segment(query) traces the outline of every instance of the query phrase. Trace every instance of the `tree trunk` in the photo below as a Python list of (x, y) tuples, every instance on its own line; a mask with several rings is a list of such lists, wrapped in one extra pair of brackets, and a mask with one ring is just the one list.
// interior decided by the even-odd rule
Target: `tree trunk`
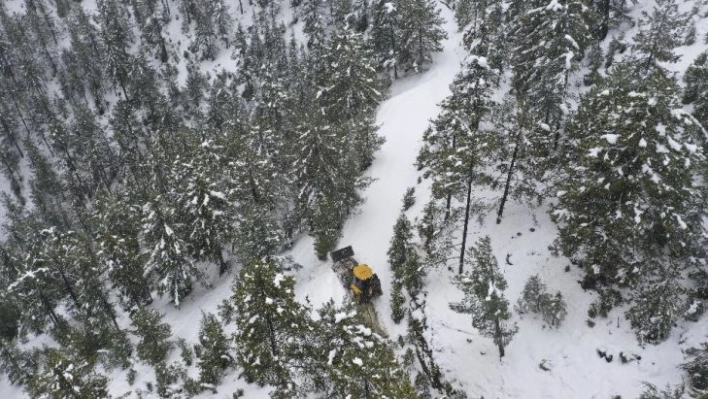
[(497, 341), (498, 351), (499, 349), (500, 360), (504, 357), (505, 353), (505, 350), (502, 339), (502, 331), (500, 321), (497, 319), (495, 319), (495, 340)]
[(508, 197), (510, 189), (510, 183), (513, 173), (513, 171), (518, 154), (520, 134), (519, 134), (516, 141), (514, 150), (507, 175), (504, 192), (501, 201), (500, 206), (498, 210), (496, 223), (500, 224), (504, 209), (504, 207)]
[(470, 166), (470, 175), (468, 179), (467, 190), (467, 195), (465, 212), (464, 223), (462, 238), (462, 244), (460, 254), (459, 270), (458, 273), (462, 274), (463, 270), (465, 253), (466, 249), (466, 244), (468, 228), (470, 213), (471, 193), (472, 185), (472, 179), (471, 174), (472, 166)]

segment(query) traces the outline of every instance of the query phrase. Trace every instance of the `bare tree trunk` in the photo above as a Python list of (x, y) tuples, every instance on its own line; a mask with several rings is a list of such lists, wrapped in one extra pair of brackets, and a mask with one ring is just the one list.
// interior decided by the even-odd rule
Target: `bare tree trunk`
[(468, 228), (470, 213), (471, 193), (472, 185), (472, 165), (470, 165), (470, 176), (468, 177), (467, 190), (467, 195), (465, 212), (463, 232), (462, 237), (462, 244), (460, 254), (459, 270), (458, 273), (462, 274), (463, 270), (467, 236)]
[(512, 177), (515, 164), (518, 155), (519, 143), (520, 134), (519, 134), (516, 141), (514, 150), (507, 175), (505, 186), (505, 188), (498, 211), (497, 216), (496, 223), (500, 224), (504, 209), (504, 207), (508, 197), (510, 189), (510, 182)]

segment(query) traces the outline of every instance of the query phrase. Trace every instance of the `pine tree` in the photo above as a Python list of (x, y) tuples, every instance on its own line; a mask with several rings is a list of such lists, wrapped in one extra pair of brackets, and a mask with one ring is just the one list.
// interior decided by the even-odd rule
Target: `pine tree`
[(558, 186), (558, 203), (553, 206), (552, 216), (560, 225), (558, 242), (563, 253), (584, 267), (586, 272), (585, 283), (592, 288), (598, 283), (633, 287), (653, 276), (665, 274), (671, 262), (681, 270), (691, 265), (692, 254), (701, 245), (695, 238), (706, 234), (701, 221), (705, 211), (695, 204), (702, 202), (702, 192), (694, 183), (701, 166), (703, 139), (685, 113), (675, 111), (680, 108), (677, 98), (678, 89), (673, 81), (656, 74), (651, 79), (637, 78), (633, 66), (619, 65), (611, 70), (610, 76), (584, 98), (575, 121), (568, 126), (569, 146), (568, 157), (573, 160)]
[(462, 273), (465, 255), (467, 232), (471, 213), (472, 189), (473, 184), (488, 183), (490, 179), (484, 170), (491, 139), (488, 131), (479, 128), (482, 120), (489, 112), (493, 104), (491, 97), (494, 72), (490, 69), (485, 57), (472, 55), (468, 59), (463, 71), (457, 76), (452, 86), (452, 95), (445, 99), (441, 105), (443, 110), (424, 133), (423, 139), (424, 143), (417, 158), (418, 169), (426, 169), (424, 176), (433, 178), (433, 198), (446, 200), (447, 215), (450, 214), (452, 198), (464, 196), (465, 201), (462, 240), (462, 245), (460, 253), (459, 273)]
[(651, 14), (643, 10), (642, 17), (639, 21), (639, 32), (635, 35), (632, 47), (632, 63), (635, 67), (638, 74), (645, 78), (657, 73), (668, 77), (668, 71), (658, 63), (662, 62), (675, 63), (681, 58), (673, 52), (674, 48), (682, 45), (688, 21), (687, 15), (679, 12), (677, 0), (657, 0)]
[(405, 71), (412, 70), (416, 72), (423, 71), (426, 65), (432, 64), (432, 54), (443, 50), (441, 41), (447, 38), (447, 34), (442, 25), (444, 21), (440, 15), (441, 11), (437, 7), (437, 2), (430, 0), (400, 0), (396, 2), (400, 17), (399, 35), (402, 40), (400, 43), (397, 64)]
[(218, 385), (220, 382), (225, 369), (229, 367), (233, 362), (227, 337), (224, 333), (221, 323), (214, 314), (204, 314), (202, 318), (199, 339), (202, 349), (200, 359), (197, 365), (200, 370), (200, 381), (207, 384)]
[(456, 277), (456, 284), (463, 292), (465, 296), (462, 302), (450, 304), (451, 309), (457, 312), (471, 314), (473, 327), (477, 328), (482, 335), (493, 339), (499, 351), (500, 358), (504, 356), (506, 347), (518, 329), (515, 324), (511, 326), (505, 325), (511, 317), (508, 300), (504, 296), (503, 292), (507, 287), (507, 283), (500, 271), (496, 258), (492, 252), (490, 237), (486, 236), (480, 239), (475, 247), (470, 248), (473, 258), (467, 258), (471, 269), (463, 275)]
[(77, 358), (66, 352), (54, 349), (45, 349), (40, 369), (29, 384), (27, 389), (32, 397), (52, 399), (64, 399), (69, 398), (78, 399), (111, 398), (108, 391), (108, 379), (96, 372), (91, 364), (82, 359)]
[(708, 52), (702, 52), (696, 59), (687, 69), (683, 79), (686, 85), (682, 100), (685, 104), (692, 103), (694, 107), (693, 114), (703, 127), (708, 126)]
[(138, 336), (140, 340), (136, 346), (138, 358), (154, 366), (163, 363), (172, 347), (173, 343), (169, 340), (171, 336), (171, 329), (169, 325), (163, 321), (163, 315), (153, 310), (141, 308), (131, 316), (132, 324), (135, 329), (133, 333)]
[(175, 306), (179, 307), (184, 297), (190, 293), (194, 282), (202, 279), (203, 273), (197, 266), (193, 258), (189, 255), (187, 243), (178, 234), (181, 229), (175, 208), (168, 201), (164, 201), (165, 197), (157, 195), (149, 197), (142, 203), (140, 214), (141, 231), (140, 236), (141, 246), (150, 254), (145, 267), (144, 276), (148, 277), (153, 276), (157, 281), (158, 294), (163, 295), (167, 292)]
[(149, 286), (144, 277), (144, 266), (140, 259), (140, 245), (138, 238), (140, 225), (138, 220), (139, 210), (127, 203), (128, 199), (124, 197), (112, 198), (107, 196), (95, 200), (94, 226), (97, 226), (95, 238), (99, 251), (98, 257), (114, 285), (121, 294), (119, 298), (126, 310), (149, 304), (152, 300)]
[(316, 112), (310, 111), (305, 118), (306, 122), (299, 126), (299, 137), (292, 153), (296, 160), (293, 173), (298, 194), (297, 203), (299, 215), (308, 227), (315, 240), (315, 250), (318, 258), (324, 260), (337, 243), (346, 217), (361, 203), (361, 197), (358, 191), (368, 185), (368, 180), (362, 177), (355, 157), (347, 151), (351, 140), (341, 126), (327, 124)]
[(348, 397), (401, 398), (418, 398), (408, 376), (397, 362), (386, 340), (363, 325), (362, 319), (351, 305), (338, 309), (331, 301), (319, 310), (320, 316), (317, 338), (318, 363), (316, 387), (322, 390), (325, 397), (342, 398)]
[[(647, 278), (641, 283), (633, 300), (633, 306), (625, 313), (634, 331), (641, 346), (646, 343), (657, 344), (666, 340), (677, 321), (687, 311), (687, 302), (684, 295), (686, 290), (681, 284), (681, 277), (675, 267), (669, 266), (668, 270), (663, 271), (659, 273), (653, 272), (654, 277)], [(654, 266), (663, 269), (664, 265)]]
[(388, 251), (389, 263), (394, 274), (394, 281), (403, 286), (411, 296), (415, 296), (420, 290), (423, 284), (422, 280), (423, 274), (420, 269), (419, 260), (416, 247), (412, 241), (413, 237), (412, 226), (405, 213), (401, 213), (394, 226), (394, 231), (390, 246)]
[(519, 96), (528, 98), (531, 114), (534, 124), (541, 123), (548, 127), (546, 134), (547, 151), (549, 155), (558, 148), (561, 134), (560, 130), (567, 113), (567, 88), (571, 74), (578, 69), (586, 49), (593, 40), (590, 28), (595, 17), (585, 0), (574, 0), (548, 3), (540, 0), (532, 2), (530, 11), (519, 17), (514, 26), (512, 35), (515, 48), (512, 57), (514, 68), (513, 86)]
[(248, 381), (280, 387), (292, 386), (294, 382), (294, 370), (288, 365), (300, 359), (299, 355), (302, 351), (301, 344), (305, 336), (311, 333), (309, 309), (300, 304), (295, 300), (293, 287), (295, 282), (291, 276), (285, 275), (278, 265), (282, 263), (279, 259), (272, 258), (267, 260), (255, 261), (243, 268), (235, 285), (232, 303), (239, 312), (235, 320), (237, 331), (234, 336), (234, 340), (237, 344), (235, 350), (235, 362), (242, 370)]

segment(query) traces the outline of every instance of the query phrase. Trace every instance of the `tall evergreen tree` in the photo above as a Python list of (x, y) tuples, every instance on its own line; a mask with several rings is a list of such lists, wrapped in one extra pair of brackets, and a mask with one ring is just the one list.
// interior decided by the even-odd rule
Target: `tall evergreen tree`
[(233, 337), (236, 344), (235, 363), (243, 369), (243, 373), (249, 381), (261, 384), (269, 384), (282, 388), (294, 386), (294, 370), (288, 365), (298, 359), (303, 350), (301, 346), (305, 336), (312, 334), (312, 328), (309, 324), (310, 317), (309, 310), (295, 300), (293, 287), (295, 282), (291, 276), (285, 275), (279, 266), (279, 259), (267, 259), (259, 261), (255, 261), (243, 268), (235, 285), (232, 301), (238, 312), (236, 319), (237, 331)]
[(418, 398), (409, 377), (395, 359), (387, 341), (363, 325), (362, 319), (351, 305), (339, 309), (330, 301), (319, 311), (320, 315), (319, 332), (317, 337), (319, 356), (318, 362), (321, 372), (317, 371), (316, 386), (322, 390), (325, 396), (335, 398), (357, 397), (366, 398)]
[(632, 61), (638, 74), (646, 78), (656, 73), (668, 77), (668, 71), (658, 63), (663, 62), (676, 63), (681, 57), (674, 53), (673, 49), (683, 44), (685, 32), (687, 28), (688, 18), (686, 14), (679, 12), (677, 0), (657, 0), (651, 14), (643, 10), (642, 17), (639, 21), (639, 32), (635, 35), (632, 47)]
[[(706, 212), (696, 204), (703, 202), (703, 190), (696, 186), (695, 179), (701, 167), (704, 137), (685, 113), (676, 111), (680, 107), (677, 99), (678, 89), (673, 81), (657, 73), (650, 79), (638, 78), (632, 65), (621, 65), (612, 70), (609, 77), (583, 99), (577, 118), (568, 128), (573, 161), (559, 185), (558, 203), (553, 206), (552, 217), (561, 225), (558, 242), (563, 253), (583, 266), (586, 272), (585, 282), (591, 287), (598, 283), (634, 287), (662, 284), (662, 276), (669, 276), (671, 270), (690, 270), (696, 249), (702, 245), (695, 240), (706, 233), (701, 221)], [(652, 302), (643, 300), (636, 305)], [(652, 288), (648, 292), (662, 291)]]
[(518, 329), (516, 325), (510, 326), (506, 324), (511, 317), (508, 300), (504, 296), (503, 292), (507, 287), (507, 281), (501, 273), (495, 256), (492, 251), (490, 238), (487, 236), (480, 239), (475, 247), (470, 248), (473, 258), (468, 258), (471, 270), (460, 276), (456, 276), (456, 284), (464, 293), (463, 301), (450, 304), (451, 309), (457, 312), (471, 314), (472, 318), (472, 325), (479, 330), (482, 335), (492, 338), (499, 351), (500, 358), (505, 355), (505, 349)]
[(400, 16), (400, 38), (401, 38), (398, 64), (404, 70), (422, 71), (427, 65), (432, 64), (432, 54), (443, 50), (441, 41), (447, 38), (447, 34), (443, 26), (444, 21), (440, 15), (441, 11), (437, 7), (437, 3), (432, 0), (398, 0), (397, 4)]
[(233, 359), (231, 357), (229, 344), (220, 321), (212, 314), (203, 314), (199, 335), (199, 339), (202, 350), (198, 366), (200, 370), (200, 382), (215, 385), (219, 384), (225, 369), (233, 363)]

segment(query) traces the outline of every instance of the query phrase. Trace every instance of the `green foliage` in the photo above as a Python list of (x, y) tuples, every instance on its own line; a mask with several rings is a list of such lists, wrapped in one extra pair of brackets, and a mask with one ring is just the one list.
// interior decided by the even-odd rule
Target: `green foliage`
[(689, 361), (681, 365), (681, 368), (686, 371), (689, 377), (690, 386), (697, 391), (704, 391), (708, 389), (708, 344), (702, 343), (700, 348), (689, 348), (686, 352), (691, 358)]
[[(657, 75), (645, 80), (636, 76), (634, 67), (620, 64), (611, 70), (609, 76), (583, 99), (576, 119), (567, 127), (569, 163), (558, 186), (558, 201), (550, 214), (560, 227), (558, 242), (563, 253), (584, 267), (586, 274), (584, 286), (590, 288), (621, 286), (642, 287), (644, 299), (675, 268), (689, 271), (693, 266), (693, 256), (701, 245), (696, 239), (705, 233), (702, 221), (704, 209), (695, 205), (701, 201), (702, 193), (693, 185), (702, 165), (702, 134), (695, 130), (695, 124), (683, 113), (674, 111), (680, 108), (677, 99), (678, 90), (674, 82)], [(637, 318), (644, 312), (632, 312)]]
[(421, 270), (420, 264), (415, 244), (412, 241), (413, 236), (412, 225), (404, 213), (401, 213), (394, 226), (394, 232), (388, 252), (388, 260), (392, 270), (393, 270), (395, 283), (405, 287), (410, 295), (416, 295), (422, 287), (422, 280), (423, 274)]
[(642, 284), (634, 298), (633, 305), (626, 313), (627, 318), (634, 329), (638, 340), (641, 345), (646, 343), (657, 344), (666, 340), (677, 320), (684, 315), (687, 307), (683, 288), (680, 283), (680, 278), (675, 271), (649, 279)]
[(518, 330), (516, 325), (509, 326), (505, 325), (511, 317), (508, 300), (504, 296), (503, 291), (507, 288), (507, 283), (500, 271), (496, 258), (492, 253), (490, 237), (486, 236), (478, 241), (477, 246), (470, 247), (471, 256), (466, 259), (468, 270), (464, 275), (456, 276), (456, 285), (462, 290), (465, 297), (461, 302), (449, 304), (454, 312), (470, 314), (472, 318), (472, 325), (479, 330), (482, 335), (493, 339), (495, 344), (499, 348), (500, 357), (504, 357), (504, 349)]
[(345, 398), (348, 394), (352, 397), (367, 397), (367, 391), (370, 397), (418, 398), (408, 376), (397, 362), (386, 340), (363, 325), (363, 320), (351, 305), (343, 308), (336, 308), (332, 302), (328, 302), (320, 311), (320, 320), (317, 341), (317, 366), (320, 370), (315, 384), (328, 397)]
[(694, 115), (698, 121), (702, 124), (705, 129), (708, 124), (708, 53), (703, 51), (687, 69), (683, 79), (686, 85), (683, 95), (683, 103), (694, 103)]
[(144, 308), (137, 311), (132, 317), (132, 324), (135, 328), (134, 333), (141, 339), (136, 347), (138, 357), (142, 360), (154, 366), (163, 363), (172, 347), (172, 342), (169, 340), (171, 336), (171, 327), (166, 323), (162, 322), (163, 315), (154, 310)]
[(398, 325), (405, 315), (405, 297), (403, 293), (401, 284), (394, 283), (392, 288), (391, 295), (391, 305), (392, 317), (393, 321)]
[(552, 327), (559, 327), (567, 314), (566, 305), (560, 292), (558, 292), (554, 295), (548, 294), (547, 286), (539, 279), (538, 275), (534, 275), (527, 280), (516, 308), (519, 313), (525, 313), (529, 312), (540, 313), (547, 324)]
[(642, 17), (638, 23), (639, 30), (635, 36), (632, 48), (635, 57), (632, 61), (636, 66), (642, 76), (649, 77), (656, 73), (664, 76), (667, 71), (660, 63), (676, 63), (681, 57), (674, 53), (674, 49), (684, 44), (684, 38), (688, 24), (689, 18), (687, 14), (679, 12), (677, 0), (657, 0), (651, 14), (643, 10)]
[(267, 384), (283, 387), (293, 384), (293, 372), (288, 365), (303, 360), (300, 356), (304, 339), (313, 332), (309, 322), (309, 310), (295, 300), (293, 287), (295, 283), (293, 278), (283, 273), (279, 266), (279, 259), (274, 259), (255, 261), (243, 268), (236, 282), (232, 299), (234, 306), (238, 312), (235, 321), (237, 331), (234, 336), (234, 340), (237, 344), (235, 348), (235, 363), (243, 369), (243, 374), (248, 381), (255, 382), (262, 385)]
[(655, 385), (645, 382), (644, 383), (645, 389), (639, 397), (638, 399), (680, 399), (684, 398), (685, 390), (685, 386), (681, 384), (674, 387), (667, 385), (665, 389), (660, 391)]
[(230, 350), (229, 344), (224, 332), (220, 321), (212, 314), (203, 314), (199, 336), (199, 340), (203, 350), (197, 365), (200, 371), (200, 382), (208, 384), (217, 385), (220, 383), (224, 370), (232, 364), (233, 360), (229, 354)]
[(54, 399), (64, 399), (68, 398), (80, 399), (110, 398), (107, 387), (108, 379), (104, 376), (97, 374), (90, 363), (74, 357), (70, 354), (56, 349), (45, 349), (42, 354), (41, 364), (39, 369), (27, 386), (27, 390), (32, 397)]
[(409, 187), (406, 191), (406, 192), (403, 199), (403, 212), (407, 211), (414, 205), (416, 200), (415, 195), (415, 188), (413, 187)]

